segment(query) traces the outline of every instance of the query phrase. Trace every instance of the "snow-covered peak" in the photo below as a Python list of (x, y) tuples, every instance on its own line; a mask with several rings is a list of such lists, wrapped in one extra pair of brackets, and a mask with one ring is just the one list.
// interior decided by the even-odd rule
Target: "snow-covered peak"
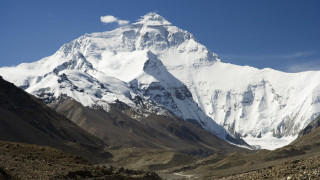
[(239, 66), (220, 62), (219, 57), (197, 41), (192, 34), (175, 26), (156, 13), (148, 13), (135, 23), (118, 28), (112, 31), (93, 33), (84, 35), (64, 45), (53, 55), (33, 63), (27, 63), (12, 67), (0, 68), (0, 74), (5, 79), (33, 94), (44, 99), (53, 99), (62, 94), (66, 94), (83, 104), (90, 106), (96, 104), (107, 107), (110, 102), (121, 101), (134, 108), (143, 101), (144, 108), (147, 103), (149, 109), (160, 109), (157, 107), (163, 107), (186, 120), (200, 123), (205, 128), (222, 137), (226, 134), (221, 125), (231, 133), (244, 138), (249, 144), (271, 149), (288, 144), (302, 128), (320, 114), (320, 72), (285, 73), (269, 69), (261, 70), (246, 66)]
[(171, 25), (171, 23), (169, 22), (164, 18), (160, 15), (156, 13), (152, 12), (150, 12), (145, 15), (141, 17), (141, 19), (137, 20), (139, 21), (133, 24), (137, 24), (150, 25), (148, 26), (153, 25)]
[(83, 54), (79, 52), (78, 52), (68, 61), (56, 67), (53, 71), (53, 72), (57, 74), (59, 71), (67, 69), (74, 70), (80, 70), (84, 72), (87, 72), (88, 70), (92, 70), (94, 69), (91, 63), (87, 61)]
[(45, 71), (50, 72), (58, 66), (64, 63), (69, 63), (71, 59), (75, 65), (82, 63), (74, 61), (83, 61), (83, 58), (76, 58), (77, 54), (82, 54), (84, 59), (88, 62), (97, 70), (103, 72), (108, 75), (119, 79), (128, 82), (139, 76), (141, 74), (144, 62), (148, 59), (146, 52), (150, 51), (167, 67), (197, 66), (201, 64), (209, 64), (219, 60), (217, 55), (213, 53), (197, 41), (192, 34), (173, 25), (156, 13), (148, 13), (137, 22), (124, 27), (118, 28), (112, 31), (94, 33), (84, 35), (64, 45), (52, 56), (45, 60)]

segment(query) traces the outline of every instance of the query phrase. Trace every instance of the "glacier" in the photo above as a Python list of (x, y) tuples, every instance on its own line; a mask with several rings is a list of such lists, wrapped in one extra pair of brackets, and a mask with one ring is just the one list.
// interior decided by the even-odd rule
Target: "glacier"
[(320, 71), (314, 71), (295, 73), (287, 73), (267, 68), (262, 69), (246, 66), (241, 66), (225, 63), (219, 59), (218, 55), (212, 52), (196, 40), (194, 35), (173, 25), (159, 14), (149, 12), (136, 22), (111, 31), (86, 34), (64, 45), (53, 55), (32, 63), (24, 63), (14, 67), (0, 67), (0, 75), (17, 86), (49, 103), (53, 101), (63, 94), (69, 96), (86, 106), (93, 107), (99, 105), (107, 111), (110, 103), (120, 101), (135, 109), (142, 116), (146, 116), (150, 113), (165, 114), (170, 111), (183, 119), (196, 123), (225, 140), (229, 136), (241, 138), (255, 148), (274, 149), (289, 144), (306, 125), (320, 115)]

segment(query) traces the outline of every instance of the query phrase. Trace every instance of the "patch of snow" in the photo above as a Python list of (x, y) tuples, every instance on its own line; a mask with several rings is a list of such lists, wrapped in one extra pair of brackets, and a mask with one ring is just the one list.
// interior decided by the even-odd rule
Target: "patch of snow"
[(280, 148), (289, 144), (296, 139), (298, 135), (279, 138), (273, 136), (272, 133), (268, 133), (266, 134), (260, 138), (254, 137), (250, 135), (246, 136), (248, 137), (243, 138), (247, 143), (257, 148), (260, 148), (270, 150), (274, 150), (278, 148)]
[(173, 173), (174, 175), (181, 176), (181, 177), (189, 179), (194, 177), (194, 175), (188, 175), (180, 173)]

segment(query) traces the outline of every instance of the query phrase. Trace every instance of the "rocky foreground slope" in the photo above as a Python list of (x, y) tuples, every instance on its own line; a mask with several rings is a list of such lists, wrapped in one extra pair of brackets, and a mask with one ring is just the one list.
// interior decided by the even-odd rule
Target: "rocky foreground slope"
[(268, 159), (278, 160), (276, 159), (282, 159), (282, 162), (277, 162), (263, 168), (256, 170), (227, 177), (220, 179), (266, 179), (264, 178), (271, 179), (319, 179), (320, 177), (320, 132), (319, 123), (320, 117), (318, 117), (303, 130), (300, 133), (300, 137), (290, 144), (290, 146), (279, 149), (273, 152), (273, 157)]
[(93, 179), (109, 179), (113, 180), (120, 179), (153, 180), (162, 179), (156, 174), (151, 172), (130, 170), (122, 168), (113, 168), (112, 166), (94, 165), (90, 162), (78, 156), (72, 155), (49, 147), (2, 141), (0, 141), (0, 180), (21, 179)]
[(4, 80), (0, 77), (0, 140), (19, 142), (48, 146), (85, 157), (94, 161), (101, 162), (105, 161), (112, 156), (109, 152), (105, 151), (106, 144), (101, 140), (85, 131), (81, 128), (65, 117), (57, 113), (44, 104), (38, 99), (18, 88), (15, 85)]

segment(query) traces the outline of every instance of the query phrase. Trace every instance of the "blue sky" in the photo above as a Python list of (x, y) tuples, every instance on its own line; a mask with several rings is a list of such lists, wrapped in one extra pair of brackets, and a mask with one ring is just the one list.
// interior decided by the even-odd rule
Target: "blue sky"
[(123, 20), (134, 22), (148, 12), (157, 12), (175, 25), (194, 34), (198, 41), (220, 56), (222, 61), (240, 65), (247, 65), (259, 68), (271, 68), (284, 71), (292, 72), (308, 70), (320, 70), (320, 1), (316, 0), (191, 0), (135, 0), (57, 0), (0, 0), (0, 67), (16, 65), (25, 62), (33, 62), (47, 56), (51, 55), (64, 44), (86, 33), (107, 31), (118, 27), (118, 23), (103, 24), (100, 20), (100, 16), (111, 15)]

